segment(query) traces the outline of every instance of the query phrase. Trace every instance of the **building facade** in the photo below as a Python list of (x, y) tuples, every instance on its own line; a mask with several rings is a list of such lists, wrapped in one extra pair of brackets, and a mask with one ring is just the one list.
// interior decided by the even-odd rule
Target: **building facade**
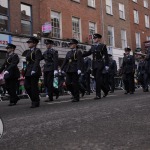
[(150, 1), (148, 0), (131, 0), (129, 1), (130, 13), (130, 19), (131, 35), (131, 48), (135, 51), (137, 50), (138, 52), (138, 49), (143, 51), (144, 53), (145, 51), (145, 47), (144, 42), (149, 41), (150, 41)]
[[(69, 49), (68, 47), (67, 40), (71, 38), (76, 38), (80, 42), (79, 46), (84, 50), (89, 50), (92, 43), (92, 35), (95, 33), (100, 33), (103, 37), (102, 41), (108, 46), (108, 53), (112, 54), (117, 63), (118, 69), (122, 63), (122, 59), (124, 54), (124, 48), (129, 46), (133, 50), (140, 48), (144, 49), (144, 44), (142, 43), (150, 39), (149, 21), (150, 9), (150, 2), (146, 0), (126, 0), (128, 1), (120, 0), (62, 0), (14, 0), (0, 0), (0, 64), (3, 62), (6, 51), (5, 47), (9, 41), (17, 46), (16, 51), (20, 57), (20, 62), (19, 67), (22, 68), (25, 60), (22, 56), (23, 51), (28, 48), (26, 42), (29, 37), (34, 35), (39, 37), (40, 41), (38, 46), (43, 52), (46, 48), (44, 44), (44, 39), (50, 38), (54, 39), (55, 47), (58, 51), (60, 60), (59, 62), (60, 66), (66, 54)], [(134, 10), (138, 11), (139, 18), (139, 22), (137, 24), (137, 14)], [(48, 32), (43, 30), (44, 29), (48, 30)]]

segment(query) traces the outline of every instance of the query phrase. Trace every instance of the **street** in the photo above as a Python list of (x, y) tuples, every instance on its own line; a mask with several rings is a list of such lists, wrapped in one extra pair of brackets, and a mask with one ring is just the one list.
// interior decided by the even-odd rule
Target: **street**
[(143, 93), (142, 90), (137, 90), (134, 95), (124, 95), (124, 91), (119, 90), (111, 94), (107, 97), (100, 100), (93, 100), (94, 94), (89, 96), (85, 95), (80, 102), (76, 103), (72, 103), (70, 99), (71, 95), (59, 97), (59, 99), (49, 103), (45, 103), (44, 100), (47, 98), (41, 98), (41, 107), (33, 109), (29, 108), (30, 106), (30, 100), (20, 100), (16, 106), (11, 107), (7, 106), (9, 101), (0, 102), (0, 115), (3, 120), (4, 124), (4, 133), (2, 139), (0, 139), (0, 150), (150, 150), (150, 93)]

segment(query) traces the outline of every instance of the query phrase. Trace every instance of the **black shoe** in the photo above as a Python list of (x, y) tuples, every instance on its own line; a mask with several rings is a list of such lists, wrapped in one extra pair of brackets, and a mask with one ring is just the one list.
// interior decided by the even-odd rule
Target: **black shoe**
[(52, 102), (54, 100), (50, 100), (48, 99), (43, 102)]
[(124, 94), (128, 94), (130, 92), (127, 91), (126, 90)]
[(73, 99), (72, 102), (79, 102), (79, 99)]
[(40, 106), (40, 103), (32, 103), (31, 107), (29, 108), (35, 108)]
[(93, 99), (96, 100), (101, 99), (101, 97), (99, 96), (97, 96)]
[(109, 92), (104, 93), (103, 97), (105, 97), (109, 94), (108, 93)]
[(130, 92), (130, 94), (134, 94), (134, 92)]
[(83, 94), (80, 96), (84, 97), (85, 93), (85, 91), (81, 93)]
[(11, 103), (7, 106), (12, 106), (16, 105), (16, 103)]
[(90, 95), (90, 92), (87, 92), (86, 95)]
[(56, 98), (57, 100), (59, 96), (59, 92), (56, 96)]

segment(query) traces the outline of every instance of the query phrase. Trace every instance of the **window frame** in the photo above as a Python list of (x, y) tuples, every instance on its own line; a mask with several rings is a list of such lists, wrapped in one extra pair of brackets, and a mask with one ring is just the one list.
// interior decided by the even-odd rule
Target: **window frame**
[(139, 12), (138, 11), (134, 9), (133, 11), (134, 17), (134, 22), (135, 24), (139, 24)]
[[(125, 21), (125, 5), (121, 3), (119, 3), (119, 15), (120, 19), (124, 19)], [(120, 9), (120, 7), (122, 7), (123, 5), (123, 10)], [(122, 12), (122, 17), (120, 13), (120, 12)]]
[[(108, 29), (111, 29), (112, 37), (110, 34), (110, 37), (108, 33), (107, 35), (108, 37), (108, 46), (110, 46), (114, 47), (115, 46), (115, 42), (114, 31), (114, 27), (112, 26), (107, 26), (107, 30), (108, 32), (107, 33), (111, 30)], [(111, 42), (109, 44), (109, 41), (113, 41), (112, 42), (112, 45)], [(112, 40), (109, 40), (110, 38)]]
[[(121, 40), (122, 48), (125, 49), (123, 48), (127, 47), (127, 31), (123, 29), (121, 31)], [(125, 39), (123, 38), (122, 33), (126, 33), (124, 35)], [(124, 43), (124, 44), (123, 45), (123, 43)]]
[[(6, 15), (1, 13), (0, 12), (0, 16), (8, 18), (7, 19), (8, 25), (7, 26), (7, 30), (2, 32), (9, 32), (10, 30), (10, 2), (11, 1), (7, 0), (8, 7), (7, 10), (8, 8), (7, 13)], [(1, 28), (0, 30), (1, 32)]]
[(143, 4), (144, 8), (148, 8), (149, 7), (148, 2), (148, 0), (143, 0)]
[(150, 22), (149, 15), (146, 15), (145, 13), (145, 26), (146, 28), (150, 28)]
[[(27, 19), (22, 19), (22, 17), (21, 17), (21, 21), (26, 21), (26, 22), (30, 22), (30, 34), (29, 35), (32, 35), (33, 34), (33, 14), (32, 14), (32, 5), (26, 3), (22, 3), (22, 2), (20, 3), (20, 8), (21, 8), (21, 5), (29, 6), (30, 8), (31, 17), (30, 17), (30, 20), (27, 20)], [(22, 32), (22, 29), (21, 32)], [(24, 33), (21, 33), (24, 34)], [(20, 14), (21, 15), (21, 13)], [(22, 10), (21, 11), (22, 11)], [(26, 34), (25, 35), (26, 35)], [(28, 34), (27, 34), (28, 35)]]
[[(141, 48), (141, 36), (139, 32), (135, 33), (135, 38), (136, 44), (136, 48)], [(138, 44), (138, 42), (139, 42), (139, 43)]]
[(55, 27), (52, 26), (52, 32), (51, 34), (53, 34), (53, 28), (58, 29), (59, 29), (60, 33), (59, 31), (59, 37), (56, 37), (52, 35), (53, 38), (56, 38), (61, 39), (62, 37), (62, 19), (61, 12), (55, 11), (56, 10), (52, 10), (50, 11), (51, 25), (52, 25), (52, 12), (59, 14), (59, 28)]
[[(81, 42), (82, 42), (82, 38), (81, 35), (82, 37), (81, 24), (81, 19), (77, 17), (73, 16), (72, 17), (72, 37)], [(74, 32), (73, 29), (73, 19), (78, 19), (79, 23), (78, 21), (79, 27), (79, 32)], [(74, 37), (73, 33), (77, 33), (79, 37), (79, 39), (78, 39), (75, 37)]]
[[(96, 8), (96, 1), (95, 0), (88, 0), (88, 5), (89, 7)], [(93, 3), (93, 6), (91, 5)], [(93, 1), (93, 2), (90, 1)], [(94, 2), (94, 3), (93, 3)]]
[[(113, 0), (109, 0), (111, 1), (111, 5), (107, 5), (107, 0), (106, 1), (106, 13), (110, 15), (114, 15), (113, 14), (112, 1)], [(107, 11), (108, 9), (107, 10), (108, 6), (110, 8), (110, 12)]]

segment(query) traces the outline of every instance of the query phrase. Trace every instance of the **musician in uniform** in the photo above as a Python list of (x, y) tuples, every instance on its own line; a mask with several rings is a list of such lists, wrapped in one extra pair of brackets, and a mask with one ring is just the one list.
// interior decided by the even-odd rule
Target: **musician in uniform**
[(115, 78), (114, 78), (117, 72), (117, 65), (115, 59), (114, 61), (111, 54), (107, 54), (109, 55), (109, 75), (108, 80), (109, 78), (110, 93), (113, 93), (115, 89)]
[(26, 54), (25, 58), (26, 57), (27, 64), (25, 72), (25, 88), (32, 102), (31, 107), (32, 108), (34, 108), (39, 107), (40, 103), (39, 93), (38, 84), (39, 79), (42, 74), (41, 73), (40, 62), (42, 58), (42, 54), (40, 49), (36, 47), (38, 46), (36, 45), (40, 42), (39, 41), (36, 37), (32, 37), (27, 41), (29, 49), (30, 50), (27, 50)]
[(71, 50), (67, 52), (65, 59), (61, 67), (61, 70), (66, 72), (66, 82), (67, 88), (71, 93), (73, 95), (73, 99), (72, 102), (78, 102), (80, 98), (79, 95), (79, 76), (81, 73), (81, 71), (83, 63), (82, 52), (80, 50), (79, 51), (77, 47), (78, 41), (75, 39), (71, 39), (69, 43), (69, 46)]
[(92, 45), (90, 50), (84, 53), (83, 56), (84, 57), (88, 56), (92, 54), (93, 55), (92, 66), (93, 73), (96, 83), (96, 97), (93, 99), (101, 99), (101, 90), (103, 90), (104, 94), (103, 98), (104, 96), (105, 98), (108, 94), (108, 90), (103, 83), (103, 80), (102, 73), (104, 69), (105, 69), (107, 72), (109, 68), (108, 64), (109, 66), (109, 60), (108, 56), (107, 49), (106, 45), (101, 43), (101, 41), (102, 35), (96, 33), (96, 34), (93, 35), (94, 44)]
[(123, 49), (125, 50), (125, 56), (123, 58), (122, 68), (123, 76), (123, 81), (125, 88), (125, 93), (123, 94), (129, 94), (127, 93), (134, 94), (135, 89), (133, 88), (135, 88), (134, 85), (134, 81), (135, 65), (135, 61), (134, 56), (130, 55), (130, 53), (131, 49), (127, 47), (128, 48)]
[(45, 42), (47, 49), (43, 54), (43, 58), (45, 62), (44, 67), (44, 71), (43, 69), (44, 75), (44, 84), (48, 91), (48, 93), (49, 99), (44, 102), (54, 101), (53, 100), (53, 93), (57, 94), (56, 95), (56, 99), (58, 98), (59, 94), (59, 93), (58, 89), (54, 88), (53, 86), (54, 76), (58, 74), (58, 51), (54, 50), (53, 47), (54, 42), (51, 40), (47, 39), (46, 41), (45, 39)]
[(3, 70), (4, 72), (4, 77), (5, 81), (6, 89), (7, 90), (10, 97), (10, 102), (9, 106), (13, 106), (16, 105), (16, 104), (19, 99), (19, 98), (16, 93), (17, 89), (17, 83), (19, 76), (20, 78), (20, 73), (18, 68), (17, 66), (19, 62), (19, 58), (17, 54), (15, 53), (14, 52), (16, 48), (16, 46), (12, 44), (8, 43), (7, 48), (6, 46), (7, 52), (7, 56), (4, 62), (4, 63), (0, 69), (0, 74)]

